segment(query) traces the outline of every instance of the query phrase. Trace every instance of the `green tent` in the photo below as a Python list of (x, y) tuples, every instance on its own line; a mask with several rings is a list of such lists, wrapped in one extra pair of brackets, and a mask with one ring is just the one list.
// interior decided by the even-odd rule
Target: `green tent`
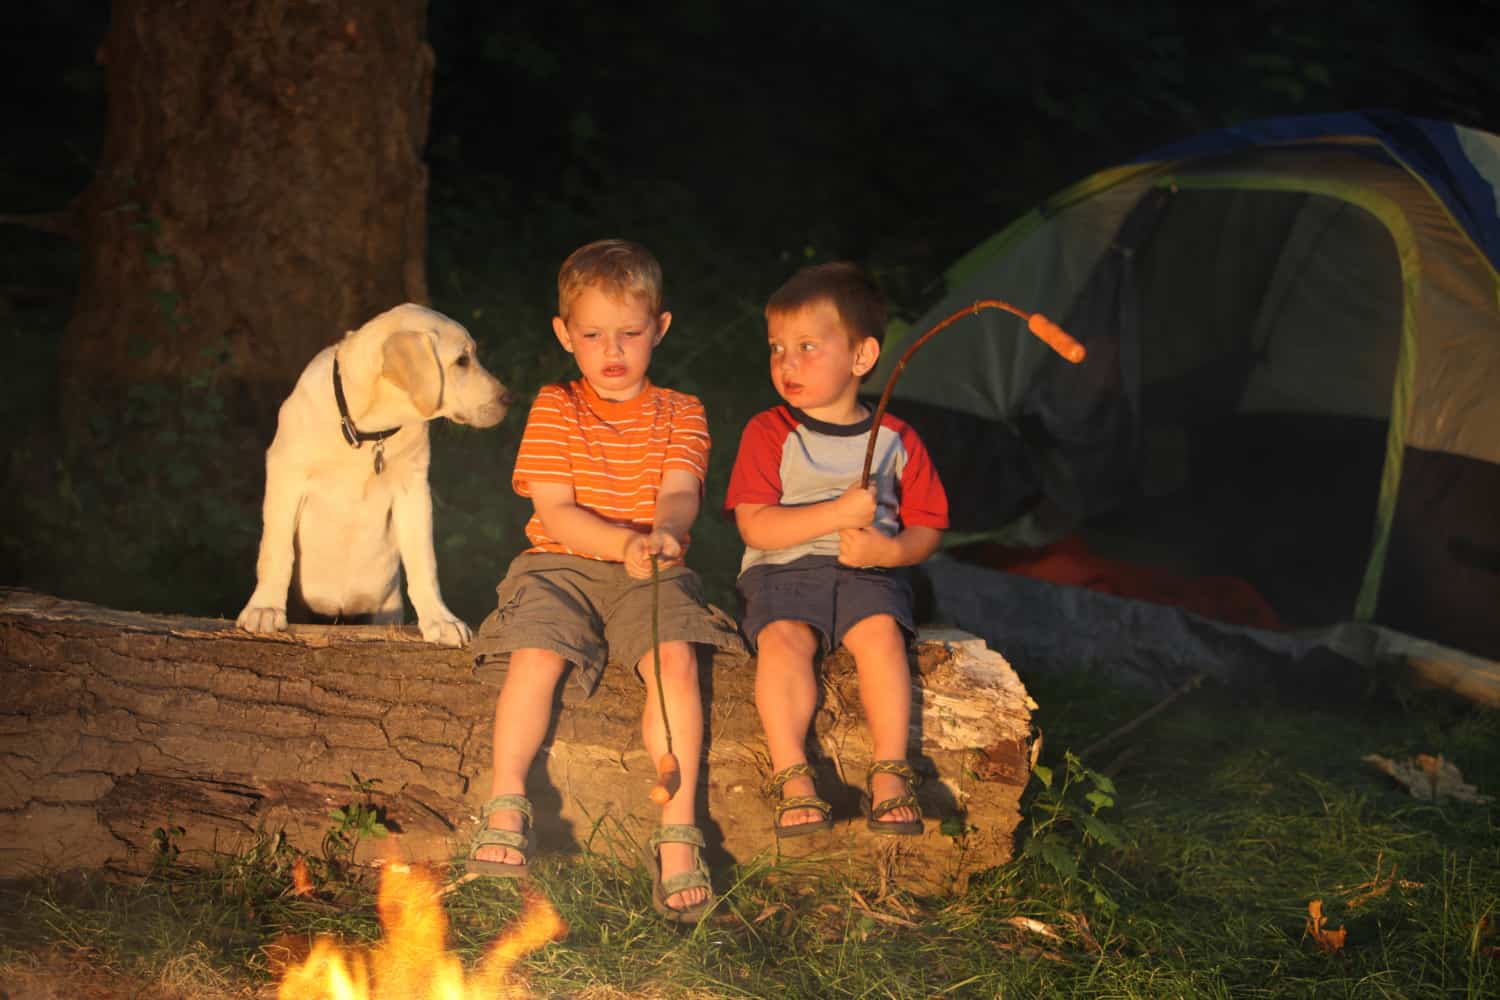
[(892, 331), (875, 388), (913, 335), (980, 298), (1000, 298), (1060, 322), (1090, 350), (1082, 366), (1066, 364), (1006, 313), (988, 310), (960, 320), (915, 354), (895, 388), (890, 410), (910, 420), (929, 443), (954, 505), (950, 545), (988, 538), (1014, 547), (1039, 546), (1076, 533), (1103, 552), (1192, 574), (1237, 576), (1259, 588), (1291, 628), (1361, 623), (1477, 656), (1500, 659), (1500, 219), (1500, 138), (1460, 126), (1387, 114), (1350, 114), (1258, 122), (1198, 137), (1083, 179), (1007, 227), (951, 267), (943, 299), (905, 331)]

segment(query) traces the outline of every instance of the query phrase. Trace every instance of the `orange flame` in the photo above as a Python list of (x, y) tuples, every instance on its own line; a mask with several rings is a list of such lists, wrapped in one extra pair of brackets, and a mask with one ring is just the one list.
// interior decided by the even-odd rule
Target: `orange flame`
[(567, 927), (555, 909), (537, 892), (523, 886), (524, 906), (520, 920), (492, 945), (471, 976), (466, 976), (459, 958), (446, 950), (447, 920), (439, 900), (441, 894), (430, 872), (404, 865), (389, 864), (383, 869), (376, 904), (385, 937), (371, 949), (346, 949), (331, 938), (319, 937), (306, 961), (288, 969), (279, 984), (277, 1000), (477, 1000), (529, 994), (512, 980), (512, 968), (522, 957), (565, 934)]

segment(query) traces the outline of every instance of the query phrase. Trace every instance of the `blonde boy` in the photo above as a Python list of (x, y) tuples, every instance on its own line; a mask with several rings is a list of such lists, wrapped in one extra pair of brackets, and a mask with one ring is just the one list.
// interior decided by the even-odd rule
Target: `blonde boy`
[(813, 662), (820, 653), (843, 644), (855, 657), (861, 698), (872, 736), (874, 761), (866, 777), (867, 825), (876, 832), (899, 835), (920, 834), (923, 820), (914, 792), (916, 777), (906, 760), (912, 698), (906, 645), (914, 632), (910, 587), (897, 568), (919, 563), (936, 549), (947, 522), (947, 500), (923, 444), (907, 424), (886, 413), (878, 434), (870, 486), (858, 485), (874, 414), (856, 393), (878, 361), (886, 315), (883, 301), (869, 280), (852, 264), (835, 263), (802, 269), (773, 295), (766, 306), (771, 380), (785, 403), (753, 417), (743, 432), (725, 503), (746, 544), (738, 585), (746, 606), (742, 629), (757, 652), (756, 700), (775, 772), (767, 788), (776, 798), (776, 836), (800, 836), (832, 825), (831, 805), (816, 794), (805, 747), (818, 696)]
[(704, 724), (694, 643), (736, 651), (742, 648), (731, 620), (705, 603), (697, 577), (682, 562), (699, 508), (710, 443), (703, 407), (698, 398), (653, 385), (646, 375), (653, 351), (667, 333), (672, 315), (662, 309), (661, 267), (647, 249), (625, 240), (603, 240), (574, 250), (558, 271), (559, 313), (553, 320), (554, 335), (579, 366), (581, 379), (541, 389), (528, 417), (513, 475), (512, 487), (535, 506), (525, 531), (533, 546), (514, 560), (498, 589), (498, 606), (474, 637), (478, 675), (504, 679), (495, 710), (492, 797), (482, 811), (484, 824), (470, 853), (469, 870), (502, 877), (525, 875), (532, 809), (524, 794), (526, 775), (544, 739), (557, 686), (571, 665), (570, 695), (591, 693), (608, 659), (631, 665), (645, 685), (642, 737), (652, 762), (667, 751), (651, 645), (651, 559), (656, 555), (660, 572), (660, 682), (681, 773), (680, 788), (661, 810), (661, 825), (650, 839), (654, 905), (668, 920), (696, 921), (713, 901), (693, 807)]

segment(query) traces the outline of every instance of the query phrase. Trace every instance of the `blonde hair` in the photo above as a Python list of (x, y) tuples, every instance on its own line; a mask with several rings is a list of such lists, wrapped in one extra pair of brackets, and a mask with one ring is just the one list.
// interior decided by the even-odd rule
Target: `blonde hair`
[(584, 289), (596, 286), (613, 296), (631, 296), (645, 299), (652, 314), (658, 314), (662, 311), (663, 283), (661, 266), (652, 253), (641, 245), (625, 239), (605, 239), (589, 243), (573, 251), (562, 264), (558, 274), (558, 314), (566, 321), (571, 306)]

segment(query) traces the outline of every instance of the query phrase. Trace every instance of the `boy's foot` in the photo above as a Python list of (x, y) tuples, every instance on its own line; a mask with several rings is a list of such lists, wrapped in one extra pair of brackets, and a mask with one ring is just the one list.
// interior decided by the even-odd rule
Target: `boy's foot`
[(484, 826), (476, 838), (470, 853), (470, 868), (484, 874), (520, 875), (525, 872), (528, 861), (526, 852), (529, 847), (530, 804), (522, 795), (502, 794), (491, 799), (480, 811)]
[[(702, 861), (701, 852), (706, 845), (701, 830), (693, 824), (663, 824), (653, 832), (643, 850), (644, 859), (652, 878), (652, 907), (667, 920), (676, 923), (696, 923), (706, 915), (714, 902), (709, 871)], [(684, 852), (689, 862), (684, 869), (673, 871)]]
[[(692, 844), (664, 842), (659, 845), (659, 852), (662, 877), (664, 882), (672, 876), (694, 870), (696, 866), (697, 858), (695, 849)], [(709, 893), (706, 888), (694, 886), (672, 894), (666, 897), (666, 905), (673, 910), (686, 911), (709, 900)]]
[[(810, 770), (804, 764), (797, 773), (787, 774), (798, 766), (794, 765), (773, 778), (773, 784), (779, 783), (779, 787), (772, 792), (783, 802), (804, 799), (820, 802)], [(776, 822), (782, 832), (804, 825), (816, 824), (818, 829), (827, 828), (829, 817), (828, 811), (809, 804), (800, 806), (792, 806), (779, 811)]]
[[(876, 803), (908, 794), (908, 786), (906, 780), (898, 774), (890, 773), (875, 773), (871, 778), (872, 799)], [(876, 818), (883, 821), (905, 823), (921, 820), (921, 814), (914, 807), (902, 805), (889, 810)]]
[(920, 805), (914, 793), (920, 779), (905, 759), (883, 759), (872, 762), (866, 776), (865, 808), (868, 828), (878, 834), (905, 836), (919, 836), (924, 830)]

